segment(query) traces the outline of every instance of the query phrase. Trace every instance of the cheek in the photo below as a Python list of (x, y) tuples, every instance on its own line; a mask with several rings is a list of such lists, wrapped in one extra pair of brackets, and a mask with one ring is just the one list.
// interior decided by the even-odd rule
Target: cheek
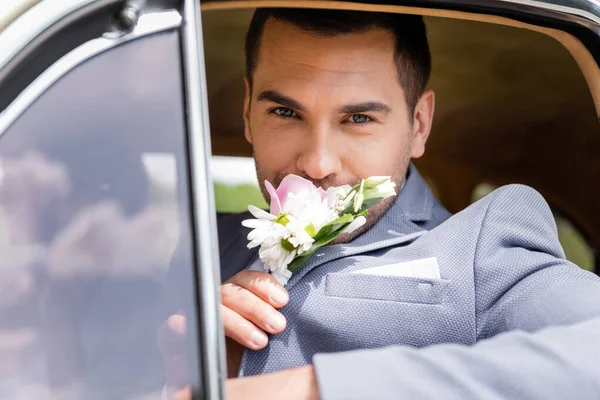
[(279, 127), (275, 127), (257, 118), (255, 118), (250, 125), (251, 127), (252, 143), (254, 152), (254, 156), (258, 164), (270, 175), (277, 174), (282, 171), (293, 171), (297, 156), (296, 152), (299, 147), (292, 130)]
[(402, 166), (406, 163), (407, 155), (410, 148), (410, 144), (408, 140), (402, 140), (403, 136), (399, 133), (390, 135), (374, 135), (369, 137), (346, 139), (345, 145), (344, 169), (348, 170), (352, 175), (363, 178), (368, 176), (387, 175), (394, 175), (398, 173), (398, 168)]

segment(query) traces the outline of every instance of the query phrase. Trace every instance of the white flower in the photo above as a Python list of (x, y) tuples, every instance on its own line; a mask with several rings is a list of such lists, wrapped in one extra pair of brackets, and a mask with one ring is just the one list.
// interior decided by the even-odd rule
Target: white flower
[(396, 184), (390, 180), (384, 182), (375, 186), (369, 188), (365, 187), (364, 194), (364, 200), (379, 199), (384, 199), (396, 195), (395, 188)]
[(353, 205), (353, 210), (356, 214), (362, 209), (367, 209), (382, 200), (389, 197), (396, 195), (395, 189), (396, 184), (390, 180), (390, 177), (380, 176), (364, 179), (362, 180), (360, 185), (354, 196)]
[(365, 188), (372, 188), (381, 185), (390, 181), (391, 177), (389, 176), (375, 176), (365, 179), (365, 185), (364, 183)]
[(289, 264), (294, 259), (297, 254), (296, 250), (289, 251), (283, 248), (280, 242), (271, 246), (267, 246), (263, 245), (259, 251), (259, 257), (263, 262), (266, 270), (275, 271), (279, 270), (286, 269)]
[(293, 273), (286, 268), (283, 270), (279, 270), (275, 271), (271, 274), (281, 285), (285, 286), (292, 275), (292, 274)]
[(242, 225), (249, 228), (253, 228), (246, 238), (250, 241), (247, 246), (249, 248), (254, 248), (260, 246), (264, 243), (268, 246), (271, 246), (277, 242), (280, 242), (285, 235), (285, 227), (280, 224), (274, 223), (275, 216), (272, 215), (265, 211), (260, 209), (257, 207), (250, 205), (248, 208), (251, 214), (258, 219), (250, 219), (242, 221)]
[(297, 249), (298, 256), (304, 252), (309, 250), (314, 242), (314, 239), (307, 233), (307, 227), (311, 224), (306, 221), (302, 221), (298, 220), (290, 215), (290, 220), (285, 227), (286, 231), (285, 239), (292, 245)]
[(364, 201), (364, 184), (365, 180), (362, 180), (359, 188), (358, 191), (354, 197), (354, 203), (353, 201), (354, 211), (355, 213), (359, 211), (361, 208)]
[(287, 284), (287, 280), (291, 277), (292, 273), (288, 270), (288, 266), (298, 254), (296, 250), (289, 251), (282, 247), (281, 241), (271, 246), (262, 245), (259, 251), (259, 257), (263, 263), (265, 271), (270, 271), (273, 276), (283, 285)]
[(296, 219), (300, 221), (307, 222), (305, 226), (312, 223), (317, 231), (325, 224), (334, 220), (337, 216), (337, 212), (329, 205), (329, 201), (325, 199), (317, 192), (301, 192), (299, 193), (290, 193), (283, 207), (282, 213), (291, 215)]
[(348, 195), (352, 188), (352, 187), (348, 185), (337, 187), (329, 187), (325, 192), (325, 198), (327, 199), (329, 207), (334, 211), (338, 213), (344, 210), (349, 202), (351, 201), (354, 195), (354, 191), (349, 197)]
[(324, 243), (332, 239), (340, 233), (352, 233), (366, 223), (365, 215), (357, 215), (361, 209), (367, 209), (382, 199), (395, 194), (395, 184), (387, 177), (373, 177), (362, 180), (359, 187), (342, 186), (329, 188), (325, 191), (314, 186), (310, 181), (294, 175), (289, 175), (282, 180), (277, 191), (268, 181), (264, 182), (271, 196), (271, 210), (272, 214), (253, 206), (247, 207), (255, 219), (244, 220), (241, 225), (253, 229), (248, 235), (248, 248), (259, 247), (259, 256), (265, 268), (284, 286), (293, 274), (287, 268), (297, 257), (316, 249), (315, 237), (324, 226), (338, 219), (341, 213), (351, 215), (353, 219), (346, 217), (342, 219), (347, 225), (342, 232), (327, 230), (319, 238)]
[(361, 227), (366, 223), (366, 218), (362, 215), (355, 218), (341, 233), (342, 234), (349, 234), (353, 232), (357, 229)]

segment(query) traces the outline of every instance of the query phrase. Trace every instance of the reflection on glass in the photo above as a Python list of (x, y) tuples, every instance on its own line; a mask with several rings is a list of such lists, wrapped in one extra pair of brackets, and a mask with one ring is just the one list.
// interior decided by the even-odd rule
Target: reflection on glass
[[(116, 48), (79, 66), (46, 92), (0, 139), (0, 399), (158, 399), (165, 383), (163, 360), (157, 345), (157, 330), (166, 317), (174, 311), (172, 293), (179, 293), (177, 306), (193, 312), (192, 260), (189, 240), (181, 240), (189, 236), (182, 101), (177, 38), (175, 33), (164, 33)], [(175, 280), (176, 287), (166, 285), (174, 262), (182, 279)], [(195, 333), (188, 328), (191, 359), (197, 355)], [(199, 376), (193, 362), (188, 365), (194, 377)]]

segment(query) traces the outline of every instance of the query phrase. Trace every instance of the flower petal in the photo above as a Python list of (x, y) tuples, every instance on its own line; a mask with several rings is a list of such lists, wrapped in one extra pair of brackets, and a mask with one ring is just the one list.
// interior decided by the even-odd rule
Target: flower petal
[(273, 186), (269, 181), (265, 180), (265, 186), (270, 196), (270, 213), (273, 215), (278, 215), (281, 213), (282, 203), (276, 190)]
[(315, 190), (314, 189), (314, 193), (318, 194), (321, 200), (325, 200), (328, 198), (327, 193), (327, 192), (320, 187)]
[(375, 187), (379, 185), (385, 184), (385, 183), (390, 181), (391, 177), (392, 176), (372, 176), (365, 179), (365, 186), (371, 188)]
[(341, 233), (342, 234), (348, 234), (363, 226), (366, 222), (366, 218), (362, 215), (355, 218)]
[(288, 282), (291, 276), (291, 271), (288, 276), (285, 271), (275, 270), (271, 275), (283, 286), (285, 286)]
[(264, 210), (257, 207), (253, 205), (249, 205), (248, 208), (249, 212), (255, 217), (259, 219), (273, 220), (276, 218), (275, 215), (269, 213)]
[(277, 195), (280, 202), (280, 208), (285, 207), (285, 203), (287, 199), (289, 193), (293, 193), (297, 194), (303, 192), (313, 192), (316, 188), (312, 182), (297, 175), (290, 174), (283, 178), (276, 191)]

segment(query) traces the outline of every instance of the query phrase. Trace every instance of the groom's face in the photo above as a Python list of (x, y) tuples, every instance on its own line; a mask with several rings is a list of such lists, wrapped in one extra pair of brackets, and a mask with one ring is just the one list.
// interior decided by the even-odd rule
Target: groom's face
[(428, 91), (422, 96), (413, 113), (409, 113), (395, 60), (394, 35), (387, 30), (376, 28), (357, 34), (325, 36), (305, 31), (286, 22), (270, 19), (265, 24), (251, 86), (247, 79), (244, 116), (246, 138), (253, 146), (260, 184), (266, 179), (276, 186), (288, 174), (293, 173), (304, 177), (325, 188), (332, 185), (355, 184), (362, 178), (377, 175), (391, 175), (400, 188), (410, 160), (423, 154), (433, 115), (433, 93)]

